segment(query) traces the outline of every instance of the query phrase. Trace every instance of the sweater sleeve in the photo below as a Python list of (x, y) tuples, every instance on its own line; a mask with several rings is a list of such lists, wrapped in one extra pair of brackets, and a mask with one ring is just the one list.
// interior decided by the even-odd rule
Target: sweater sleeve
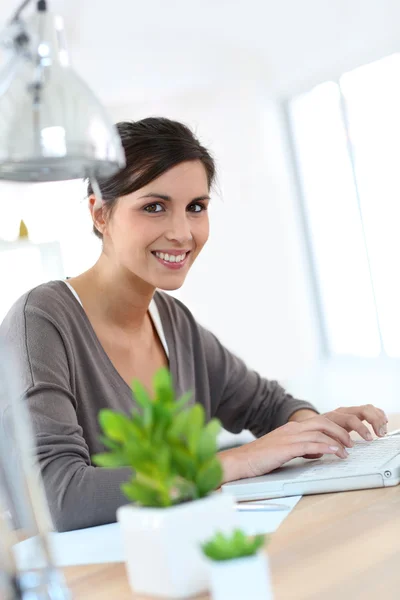
[(127, 502), (120, 490), (120, 484), (130, 478), (132, 473), (130, 468), (108, 469), (93, 466), (87, 444), (77, 418), (77, 403), (71, 382), (73, 363), (70, 351), (57, 326), (45, 312), (37, 308), (27, 306), (26, 302), (18, 301), (3, 323), (0, 331), (6, 344), (18, 360), (23, 386), (22, 390), (28, 404), (36, 442), (38, 459), (51, 516), (56, 530), (63, 531), (114, 522), (117, 508)]
[(226, 429), (233, 433), (238, 433), (244, 429), (249, 429), (255, 436), (259, 437), (287, 423), (292, 414), (301, 409), (309, 409), (319, 413), (310, 403), (295, 398), (286, 392), (278, 382), (263, 378), (257, 373), (247, 368), (244, 362), (225, 348), (210, 331), (200, 327), (200, 331), (206, 356), (210, 385), (212, 409), (212, 414), (219, 418)]

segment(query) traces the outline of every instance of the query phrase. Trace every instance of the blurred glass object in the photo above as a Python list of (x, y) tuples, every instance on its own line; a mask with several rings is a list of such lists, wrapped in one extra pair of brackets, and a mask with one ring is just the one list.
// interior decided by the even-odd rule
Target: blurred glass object
[(0, 179), (15, 181), (53, 181), (93, 177), (108, 177), (125, 166), (124, 152), (117, 130), (108, 118), (105, 110), (85, 83), (71, 68), (65, 43), (62, 18), (50, 14), (43, 3), (42, 9), (36, 11), (25, 25), (21, 20), (13, 21), (0, 40), (8, 56), (0, 76)]
[[(27, 409), (17, 384), (18, 376), (15, 363), (2, 345), (0, 340), (0, 520), (1, 533), (0, 554), (2, 560), (0, 580), (9, 595), (13, 589), (14, 597), (26, 600), (66, 600), (70, 598), (61, 573), (54, 566), (48, 540), (48, 532), (53, 528), (35, 456), (35, 445)], [(23, 569), (16, 569), (13, 557), (13, 543), (29, 538), (33, 538), (31, 568), (27, 559)]]
[(17, 570), (12, 550), (13, 546), (16, 541), (15, 535), (10, 526), (10, 515), (5, 500), (5, 486), (3, 481), (4, 475), (0, 469), (0, 600), (15, 600), (19, 595), (17, 579)]
[[(109, 120), (106, 112), (90, 90), (71, 68), (63, 35), (62, 19), (48, 13), (46, 0), (35, 1), (36, 11), (26, 24), (20, 17), (30, 0), (23, 0), (5, 31), (0, 32), (0, 46), (7, 56), (0, 72), (0, 179), (18, 182), (62, 181), (88, 177), (93, 180), (110, 176), (125, 166), (125, 158), (120, 138), (116, 129)], [(0, 341), (0, 590), (4, 598), (30, 600), (65, 600), (70, 597), (60, 572), (54, 567), (49, 546), (48, 533), (52, 526), (37, 464), (34, 437), (30, 427), (28, 412), (17, 384), (19, 379), (15, 364)], [(33, 539), (32, 569), (26, 562), (24, 568), (16, 568), (13, 556), (13, 546), (17, 539)], [(21, 259), (26, 263), (26, 253)]]

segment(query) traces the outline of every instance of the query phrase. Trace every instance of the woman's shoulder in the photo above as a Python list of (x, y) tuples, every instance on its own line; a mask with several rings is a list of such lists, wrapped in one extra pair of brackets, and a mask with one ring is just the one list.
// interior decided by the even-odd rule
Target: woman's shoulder
[(214, 345), (217, 339), (206, 327), (199, 323), (189, 308), (183, 302), (169, 294), (164, 292), (157, 291), (154, 298), (163, 324), (171, 328), (180, 339), (186, 342), (201, 343), (207, 348)]
[(159, 290), (157, 290), (155, 294), (154, 299), (161, 316), (166, 316), (176, 325), (185, 322), (188, 324), (197, 325), (195, 318), (189, 308), (182, 302), (170, 294)]
[(54, 317), (68, 314), (75, 302), (75, 300), (63, 281), (59, 280), (55, 280), (37, 286), (24, 293), (11, 307), (4, 320), (14, 319), (29, 314), (39, 313)]
[[(46, 345), (51, 347), (53, 354), (57, 355), (57, 344), (60, 335), (65, 339), (69, 337), (72, 326), (77, 330), (82, 330), (82, 323), (79, 319), (78, 311), (80, 307), (68, 289), (64, 282), (60, 280), (42, 284), (26, 292), (13, 304), (0, 325), (0, 335), (11, 350), (18, 356), (28, 352), (28, 344), (30, 349), (34, 348), (39, 349)], [(73, 306), (75, 301), (77, 307)]]

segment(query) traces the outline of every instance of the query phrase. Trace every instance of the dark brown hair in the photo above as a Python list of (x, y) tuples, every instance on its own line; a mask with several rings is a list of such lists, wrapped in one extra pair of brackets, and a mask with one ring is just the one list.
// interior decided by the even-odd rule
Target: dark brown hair
[[(121, 122), (116, 124), (126, 156), (126, 167), (110, 178), (98, 181), (103, 201), (110, 212), (113, 208), (119, 197), (129, 194), (145, 186), (171, 168), (185, 161), (199, 160), (203, 163), (207, 176), (209, 188), (213, 185), (215, 174), (215, 163), (209, 151), (201, 145), (199, 141), (187, 126), (179, 122), (160, 117), (151, 117), (139, 121)], [(88, 197), (94, 192), (89, 180), (87, 188)], [(94, 226), (94, 233), (101, 239), (102, 235)]]

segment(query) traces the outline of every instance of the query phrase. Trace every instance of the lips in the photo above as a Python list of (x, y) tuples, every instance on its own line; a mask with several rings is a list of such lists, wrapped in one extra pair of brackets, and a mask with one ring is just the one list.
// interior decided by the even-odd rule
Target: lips
[(171, 263), (179, 263), (183, 261), (186, 257), (187, 253), (186, 251), (180, 251), (181, 253), (179, 254), (170, 252), (170, 253), (166, 252), (156, 251), (154, 253), (156, 257)]
[(168, 268), (172, 270), (178, 270), (183, 268), (187, 264), (188, 258), (190, 251), (172, 251), (168, 252), (154, 251), (152, 253), (155, 258), (159, 263)]

